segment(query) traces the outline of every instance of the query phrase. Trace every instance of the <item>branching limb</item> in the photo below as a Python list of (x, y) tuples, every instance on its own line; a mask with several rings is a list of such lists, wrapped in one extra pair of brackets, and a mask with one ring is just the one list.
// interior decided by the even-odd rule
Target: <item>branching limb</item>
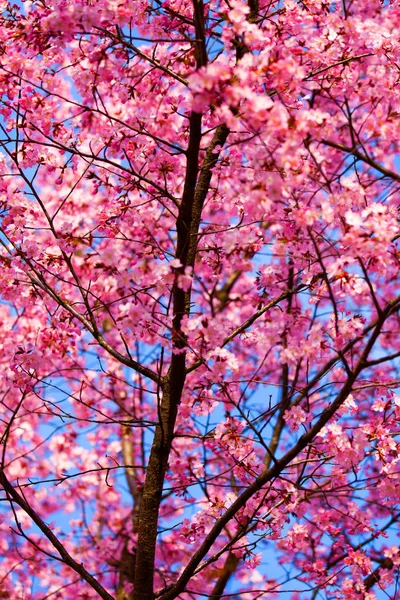
[(96, 591), (103, 600), (114, 600), (113, 598), (93, 576), (84, 568), (82, 564), (75, 561), (67, 551), (63, 545), (37, 513), (16, 490), (9, 481), (5, 474), (4, 470), (0, 468), (0, 484), (5, 491), (10, 500), (20, 506), (24, 511), (34, 522), (58, 552), (63, 562), (71, 568)]
[[(173, 322), (173, 330), (175, 351), (172, 356), (169, 370), (162, 387), (163, 395), (159, 409), (159, 422), (156, 428), (150, 454), (139, 514), (138, 531), (138, 539), (133, 600), (153, 600), (154, 570), (154, 563), (157, 535), (158, 514), (162, 495), (163, 484), (172, 442), (176, 418), (185, 379), (185, 339), (181, 332), (181, 322), (185, 312), (186, 293), (175, 282), (172, 292), (174, 317)], [(192, 226), (201, 136), (201, 115), (193, 112), (190, 119), (190, 126), (185, 183), (177, 223), (177, 236), (176, 257), (181, 263), (181, 271), (188, 263), (188, 256)]]
[(364, 585), (367, 592), (376, 584), (380, 582), (381, 576), (381, 572), (384, 568), (384, 570), (392, 570), (394, 566), (393, 561), (389, 558), (384, 558), (381, 562), (377, 568), (369, 575), (364, 579)]
[(395, 181), (400, 182), (400, 174), (396, 172), (386, 168), (372, 158), (361, 152), (357, 148), (353, 147), (349, 147), (329, 140), (323, 139), (322, 142), (325, 145), (336, 149), (341, 151), (346, 154), (349, 154), (368, 165), (385, 176)]

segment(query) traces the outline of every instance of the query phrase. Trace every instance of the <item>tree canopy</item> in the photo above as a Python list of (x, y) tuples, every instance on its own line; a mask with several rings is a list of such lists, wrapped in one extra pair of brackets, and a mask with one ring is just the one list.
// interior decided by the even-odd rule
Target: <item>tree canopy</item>
[(396, 536), (400, 514), (399, 446), (400, 420), (399, 363), (400, 352), (399, 281), (400, 8), (398, 2), (306, 0), (40, 0), (14, 4), (1, 1), (0, 38), (0, 423), (0, 598), (87, 600), (172, 600), (285, 598), (292, 600), (397, 598), (400, 554)]

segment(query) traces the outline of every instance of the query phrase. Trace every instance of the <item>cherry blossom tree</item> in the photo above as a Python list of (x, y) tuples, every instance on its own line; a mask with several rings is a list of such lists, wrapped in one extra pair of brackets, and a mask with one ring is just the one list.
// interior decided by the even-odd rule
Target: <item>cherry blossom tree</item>
[(1, 1), (0, 46), (1, 119), (0, 430), (0, 598), (31, 599), (167, 600), (288, 598), (292, 600), (397, 598), (400, 555), (396, 535), (400, 517), (399, 439), (400, 427), (399, 361), (400, 353), (399, 221), (400, 69), (400, 3), (361, 0), (39, 0), (16, 5)]

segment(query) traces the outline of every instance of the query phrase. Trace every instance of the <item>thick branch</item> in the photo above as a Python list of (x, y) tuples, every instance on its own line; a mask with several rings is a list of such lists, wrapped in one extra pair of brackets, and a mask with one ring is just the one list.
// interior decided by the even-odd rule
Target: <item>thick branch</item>
[(353, 155), (354, 157), (368, 165), (385, 176), (394, 180), (400, 182), (400, 174), (396, 173), (396, 172), (386, 168), (376, 161), (368, 156), (364, 154), (354, 147), (348, 147), (338, 143), (323, 139), (321, 140), (323, 144), (328, 146), (339, 150), (347, 154)]
[(217, 581), (209, 598), (209, 600), (220, 600), (227, 584), (230, 578), (235, 571), (241, 559), (236, 556), (231, 551), (227, 557), (219, 577)]
[(188, 252), (186, 265), (194, 267), (197, 250), (198, 240), (198, 234), (201, 218), (202, 211), (206, 197), (208, 193), (212, 176), (213, 170), (219, 159), (220, 153), (222, 148), (225, 144), (230, 132), (226, 124), (221, 124), (215, 131), (214, 135), (207, 149), (203, 163), (201, 167), (195, 192)]
[[(172, 321), (175, 351), (172, 356), (170, 368), (163, 386), (163, 396), (159, 410), (159, 420), (153, 440), (139, 514), (138, 541), (136, 560), (134, 592), (133, 600), (153, 600), (154, 566), (159, 506), (161, 501), (164, 478), (168, 463), (176, 418), (185, 379), (185, 339), (181, 332), (181, 322), (185, 312), (185, 293), (175, 282), (172, 293), (174, 317)], [(193, 112), (190, 119), (190, 126), (185, 183), (177, 223), (177, 238), (176, 257), (183, 266), (178, 271), (183, 271), (187, 263), (189, 249), (193, 207), (194, 204), (201, 136), (201, 115)]]
[(72, 558), (63, 545), (37, 513), (13, 487), (6, 476), (3, 469), (0, 469), (0, 483), (9, 498), (24, 510), (34, 522), (58, 552), (63, 562), (71, 568), (83, 578), (99, 595), (104, 600), (115, 600), (91, 574), (83, 567), (82, 563), (78, 563)]
[(196, 37), (195, 53), (196, 57), (196, 65), (198, 69), (207, 65), (208, 59), (206, 47), (205, 33), (204, 20), (204, 6), (202, 0), (192, 0), (193, 2), (194, 18)]
[[(190, 289), (187, 293), (175, 283), (172, 294), (173, 298), (173, 331), (175, 351), (172, 355), (169, 371), (163, 382), (163, 396), (159, 413), (159, 422), (156, 428), (150, 455), (139, 515), (139, 530), (135, 577), (134, 600), (153, 600), (154, 564), (159, 506), (161, 501), (164, 478), (171, 448), (178, 407), (180, 403), (186, 375), (185, 365), (186, 359), (185, 345), (186, 341), (181, 329), (182, 317), (190, 312)], [(201, 114), (192, 113), (190, 121), (190, 129), (184, 190), (177, 220), (177, 243), (175, 256), (180, 262), (182, 266), (177, 270), (177, 274), (184, 272), (185, 267), (190, 266), (194, 267), (198, 241), (198, 234), (203, 206), (209, 189), (213, 168), (217, 162), (220, 154), (220, 148), (215, 153), (215, 148), (224, 146), (230, 130), (224, 124), (218, 127), (209, 146), (197, 182), (201, 135)]]
[(259, 1), (257, 0), (248, 0), (248, 4), (250, 9), (250, 12), (247, 19), (249, 23), (256, 23), (258, 18), (259, 10)]
[(381, 573), (382, 569), (388, 570), (392, 570), (394, 566), (393, 561), (389, 558), (385, 558), (377, 568), (369, 575), (364, 579), (364, 583), (366, 591), (369, 591), (374, 585), (380, 581), (381, 577)]

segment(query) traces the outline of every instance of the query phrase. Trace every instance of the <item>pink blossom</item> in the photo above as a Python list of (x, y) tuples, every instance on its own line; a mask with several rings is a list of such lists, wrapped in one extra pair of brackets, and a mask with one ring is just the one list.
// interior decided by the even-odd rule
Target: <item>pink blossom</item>
[(283, 416), (286, 422), (292, 431), (295, 431), (299, 429), (300, 425), (306, 423), (310, 420), (310, 416), (305, 412), (303, 408), (297, 405), (298, 406), (294, 406), (285, 412)]

